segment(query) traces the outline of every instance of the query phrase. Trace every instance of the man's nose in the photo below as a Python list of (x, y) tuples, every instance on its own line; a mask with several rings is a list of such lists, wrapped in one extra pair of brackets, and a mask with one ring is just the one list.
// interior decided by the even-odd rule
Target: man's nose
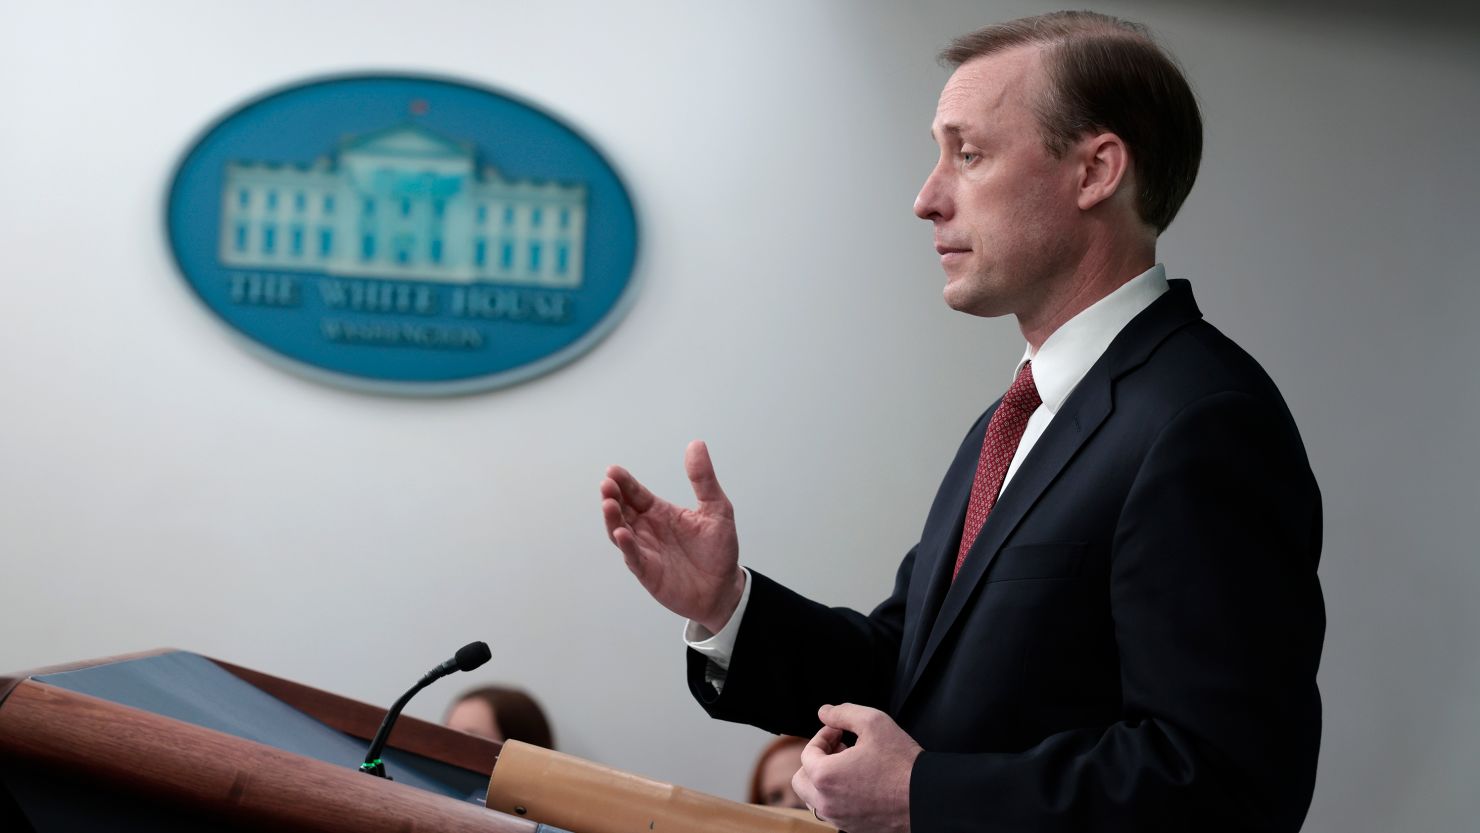
[(915, 215), (921, 219), (932, 220), (949, 219), (950, 209), (950, 202), (942, 181), (941, 170), (937, 166), (927, 178), (917, 196), (913, 207)]

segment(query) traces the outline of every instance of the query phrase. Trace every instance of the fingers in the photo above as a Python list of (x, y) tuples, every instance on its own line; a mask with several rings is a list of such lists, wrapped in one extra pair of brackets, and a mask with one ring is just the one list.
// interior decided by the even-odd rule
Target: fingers
[(841, 751), (845, 748), (842, 743), (843, 730), (828, 726), (824, 726), (806, 745), (803, 749), (801, 755), (803, 766), (813, 765), (831, 755)]
[(612, 499), (605, 499), (602, 503), (603, 519), (607, 529), (609, 539), (622, 552), (626, 565), (639, 579), (643, 578), (645, 567), (635, 534), (627, 523), (617, 502)]
[(603, 490), (603, 499), (601, 503), (602, 515), (609, 537), (618, 529), (627, 527), (627, 522), (622, 513), (619, 502), (615, 498), (606, 497)]
[(801, 754), (801, 766), (792, 777), (792, 788), (800, 799), (815, 812), (821, 800), (821, 795), (813, 776), (820, 762), (825, 759), (842, 734), (828, 727), (823, 727), (806, 745)]
[(623, 496), (620, 486), (609, 476), (601, 483), (600, 490), (603, 499), (601, 504), (603, 519), (609, 539), (623, 553), (624, 561), (631, 572), (642, 581), (646, 570), (636, 536), (622, 501)]
[(732, 511), (730, 504), (717, 479), (706, 445), (703, 441), (695, 440), (688, 445), (685, 455), (685, 470), (700, 505), (700, 509), (729, 515)]
[(633, 536), (629, 521), (625, 516), (618, 501), (610, 498), (604, 498), (601, 505), (603, 520), (607, 530), (609, 538), (620, 547), (618, 533), (626, 533), (624, 537), (629, 539)]
[(611, 477), (607, 477), (600, 485), (600, 492), (602, 499), (602, 515), (610, 538), (617, 529), (625, 527), (630, 531), (631, 520), (623, 509), (623, 497), (620, 487)]
[[(634, 503), (633, 497), (638, 501), (645, 501), (649, 509), (655, 500), (654, 496), (638, 483), (625, 469), (614, 466), (608, 469), (607, 476), (600, 485), (603, 519), (609, 538), (623, 553), (629, 568), (641, 577), (641, 562), (635, 532), (632, 528), (633, 515), (642, 511)], [(627, 482), (625, 488), (621, 481)]]
[[(732, 511), (728, 500), (718, 481), (705, 443), (695, 440), (685, 450), (685, 469), (701, 510), (729, 515)], [(645, 513), (658, 502), (658, 498), (622, 466), (610, 466), (601, 485), (601, 493), (604, 499), (614, 500), (630, 524), (632, 513)]]
[[(600, 486), (600, 492), (603, 503), (603, 515), (606, 516), (607, 502), (615, 504), (619, 519), (627, 520), (621, 509), (622, 496), (620, 488), (615, 481), (608, 477), (603, 480)], [(612, 525), (608, 524), (609, 530)]]
[[(603, 497), (609, 497), (617, 500), (639, 513), (646, 511), (655, 503), (656, 497), (629, 472), (620, 466), (612, 466), (607, 469), (607, 479), (603, 481), (602, 490)], [(609, 494), (608, 481), (616, 488), (615, 494)]]
[(823, 804), (825, 800), (818, 783), (826, 779), (833, 766), (830, 757), (846, 748), (842, 743), (843, 730), (824, 725), (802, 749), (801, 766), (792, 779), (792, 786), (798, 797), (822, 819), (826, 818)]
[[(793, 790), (806, 806), (817, 813), (816, 807), (821, 795), (804, 767), (798, 769), (791, 779), (791, 785)], [(817, 817), (821, 819), (820, 813)]]

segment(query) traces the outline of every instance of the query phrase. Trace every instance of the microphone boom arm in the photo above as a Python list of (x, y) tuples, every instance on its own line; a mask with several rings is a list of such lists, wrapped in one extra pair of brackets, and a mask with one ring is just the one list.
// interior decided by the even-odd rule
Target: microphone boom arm
[(415, 694), (442, 677), (458, 671), (469, 671), (480, 666), (490, 658), (490, 652), (485, 642), (475, 642), (463, 647), (453, 658), (442, 663), (422, 677), (420, 681), (397, 700), (388, 712), (374, 738), (363, 762), (358, 768), (361, 772), (392, 780), (386, 773), (381, 756), (392, 729), (405, 706)]

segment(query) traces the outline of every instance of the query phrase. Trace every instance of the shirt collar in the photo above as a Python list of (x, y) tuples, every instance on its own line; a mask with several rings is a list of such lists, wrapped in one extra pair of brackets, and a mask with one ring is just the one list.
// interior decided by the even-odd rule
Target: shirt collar
[(1052, 333), (1035, 354), (1029, 345), (1015, 368), (1014, 376), (1026, 361), (1032, 360), (1033, 379), (1043, 405), (1052, 414), (1056, 413), (1074, 389), (1123, 328), (1169, 289), (1163, 264), (1156, 264), (1079, 313)]

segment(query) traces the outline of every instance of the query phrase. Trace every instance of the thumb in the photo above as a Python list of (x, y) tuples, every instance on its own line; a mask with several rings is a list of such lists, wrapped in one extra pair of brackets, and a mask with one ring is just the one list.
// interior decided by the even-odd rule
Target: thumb
[(701, 510), (720, 513), (728, 516), (732, 511), (730, 504), (717, 479), (706, 445), (703, 441), (695, 440), (687, 447), (685, 455), (685, 469)]
[(850, 703), (837, 705), (824, 705), (819, 710), (818, 716), (824, 726), (845, 732), (851, 732), (861, 740), (878, 727), (881, 720), (888, 721), (889, 719), (885, 714), (877, 709)]

